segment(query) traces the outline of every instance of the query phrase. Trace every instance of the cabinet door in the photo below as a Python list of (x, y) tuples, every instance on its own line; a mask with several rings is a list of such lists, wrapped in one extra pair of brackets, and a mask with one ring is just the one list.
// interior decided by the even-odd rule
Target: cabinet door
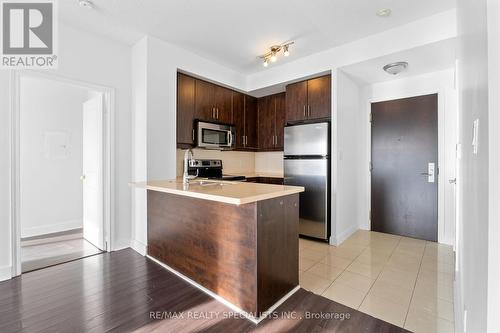
[(275, 120), (274, 99), (270, 96), (266, 96), (258, 99), (258, 130), (259, 132), (258, 137), (259, 145), (259, 149), (265, 150), (274, 149)]
[(257, 113), (257, 99), (253, 97), (245, 95), (245, 129), (246, 143), (246, 147), (256, 149), (258, 148), (258, 125), (257, 118), (258, 120)]
[(181, 144), (194, 145), (193, 131), (195, 112), (195, 79), (180, 73), (178, 73), (177, 80), (177, 144)]
[(208, 82), (200, 80), (196, 80), (195, 89), (195, 117), (200, 120), (211, 121), (215, 120), (214, 114), (215, 116), (214, 107), (215, 109), (214, 92), (215, 86)]
[(286, 87), (286, 122), (297, 121), (306, 119), (307, 97), (307, 92), (308, 86), (307, 81), (297, 82), (298, 83), (291, 84)]
[(233, 123), (232, 112), (232, 90), (219, 86), (215, 86), (215, 101), (216, 113), (215, 115), (216, 121), (229, 124)]
[(308, 119), (331, 118), (331, 75), (325, 76), (313, 79), (307, 81), (308, 103)]
[(245, 142), (244, 138), (245, 134), (245, 111), (244, 106), (245, 100), (244, 102), (245, 97), (242, 93), (234, 92), (232, 97), (233, 101), (232, 103), (233, 121), (236, 131), (236, 148), (245, 148)]
[(286, 106), (286, 93), (282, 93), (274, 95), (275, 103), (275, 113), (276, 111), (275, 120), (275, 149), (283, 149), (284, 145), (284, 128), (286, 121), (285, 122)]

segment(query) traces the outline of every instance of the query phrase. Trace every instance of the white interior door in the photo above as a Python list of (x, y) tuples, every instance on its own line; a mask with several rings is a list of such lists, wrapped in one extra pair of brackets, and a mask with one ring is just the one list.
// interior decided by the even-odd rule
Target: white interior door
[(104, 223), (103, 194), (104, 190), (103, 179), (103, 94), (99, 95), (83, 103), (83, 173), (82, 177), (83, 185), (83, 234), (85, 239), (100, 249), (104, 251)]

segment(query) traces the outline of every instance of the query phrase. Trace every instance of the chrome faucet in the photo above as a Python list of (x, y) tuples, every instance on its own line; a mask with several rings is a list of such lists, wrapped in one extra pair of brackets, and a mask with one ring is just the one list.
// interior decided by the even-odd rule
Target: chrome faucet
[(198, 172), (197, 171), (197, 175), (189, 175), (188, 172), (189, 164), (189, 160), (193, 158), (193, 153), (191, 149), (187, 149), (184, 155), (184, 163), (183, 178), (183, 182), (184, 184), (188, 184), (189, 182), (189, 180), (197, 178), (198, 174)]

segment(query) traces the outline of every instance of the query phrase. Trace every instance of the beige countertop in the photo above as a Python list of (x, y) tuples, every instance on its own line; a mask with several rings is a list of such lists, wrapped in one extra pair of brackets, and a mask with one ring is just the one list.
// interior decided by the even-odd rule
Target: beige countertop
[(191, 180), (189, 184), (184, 185), (181, 179), (175, 180), (162, 180), (132, 183), (130, 185), (139, 188), (190, 197), (238, 205), (260, 201), (293, 194), (299, 193), (304, 191), (304, 187), (250, 183), (243, 182), (229, 181), (201, 180)]

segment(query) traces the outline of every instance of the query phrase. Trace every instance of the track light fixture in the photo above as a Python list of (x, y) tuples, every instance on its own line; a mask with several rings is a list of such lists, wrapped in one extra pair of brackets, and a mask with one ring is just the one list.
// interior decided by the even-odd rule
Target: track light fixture
[(277, 57), (278, 53), (282, 50), (283, 50), (283, 54), (286, 58), (290, 55), (290, 51), (289, 49), (290, 45), (294, 44), (294, 42), (289, 42), (284, 44), (271, 46), (270, 51), (263, 55), (259, 56), (259, 58), (263, 59), (263, 66), (268, 68), (269, 62), (276, 62), (278, 58)]

